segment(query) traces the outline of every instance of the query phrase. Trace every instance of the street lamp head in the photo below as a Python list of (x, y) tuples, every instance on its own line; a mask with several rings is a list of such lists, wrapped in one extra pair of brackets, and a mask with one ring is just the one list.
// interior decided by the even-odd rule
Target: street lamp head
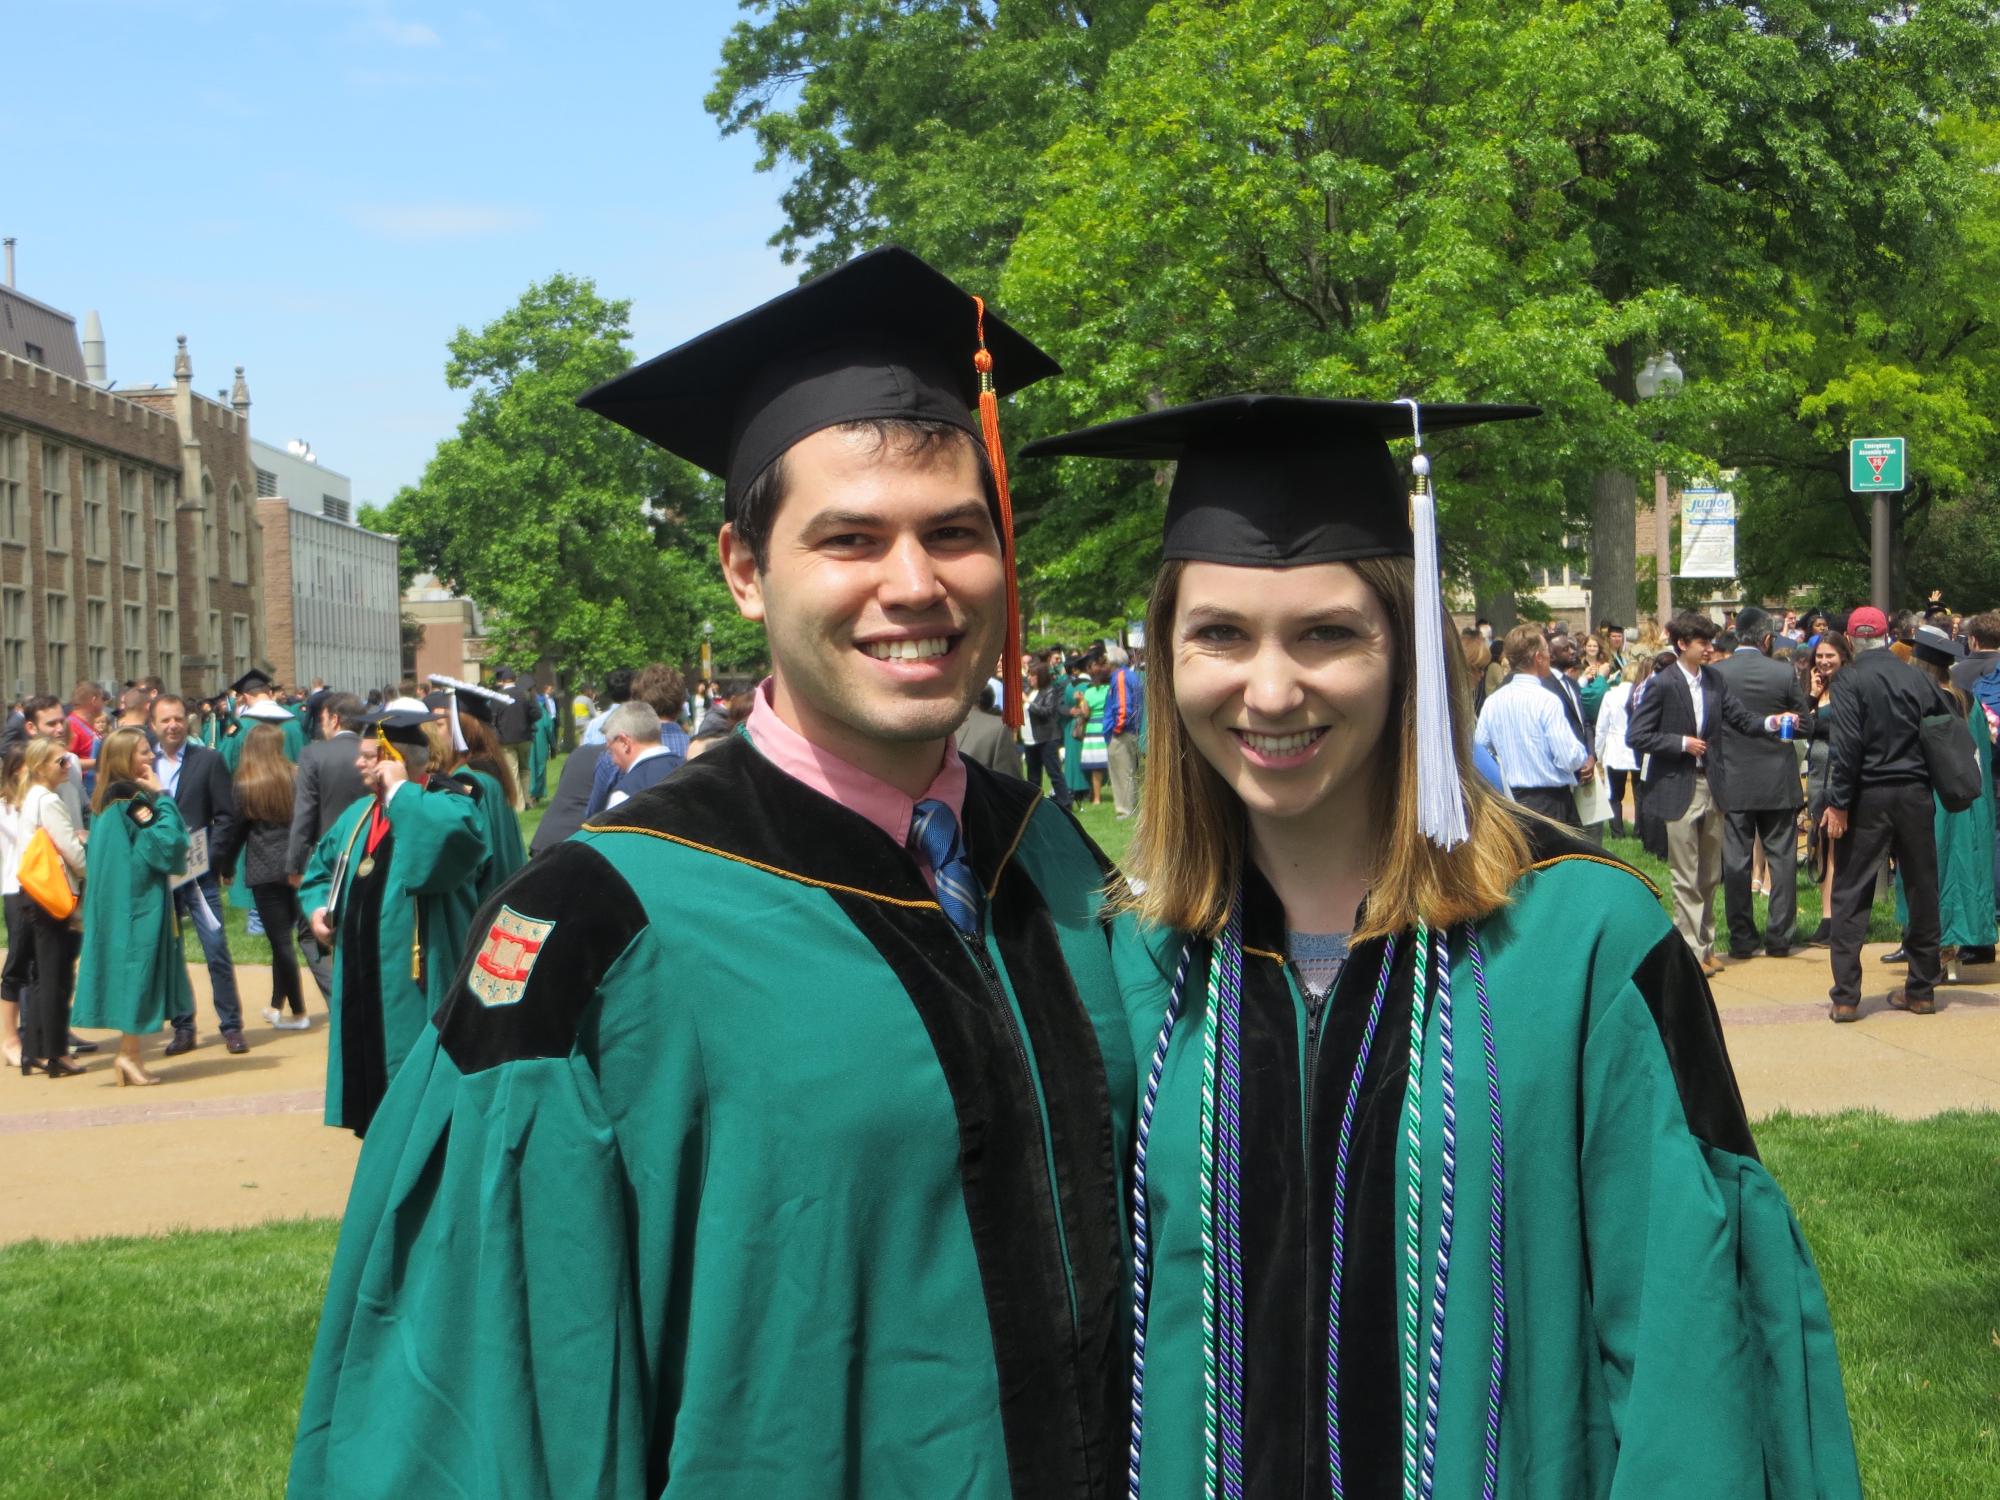
[(708, 638), (712, 636), (713, 626), (711, 620), (705, 619), (701, 623), (701, 630), (704, 638)]
[(1670, 395), (1682, 387), (1686, 377), (1671, 351), (1662, 351), (1649, 357), (1635, 377), (1635, 386), (1638, 396), (1643, 400), (1649, 400), (1661, 395)]

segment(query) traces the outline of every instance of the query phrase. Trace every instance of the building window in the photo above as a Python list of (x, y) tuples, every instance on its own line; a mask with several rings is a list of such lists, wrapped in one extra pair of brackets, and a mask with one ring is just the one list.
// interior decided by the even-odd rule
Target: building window
[(238, 614), (232, 616), (231, 623), (232, 642), (231, 673), (232, 678), (239, 677), (250, 669), (250, 623), (247, 616)]
[(129, 468), (120, 468), (119, 552), (122, 563), (135, 567), (143, 564), (143, 527), (140, 491), (140, 477), (137, 471)]
[(230, 580), (239, 583), (249, 583), (249, 565), (246, 505), (239, 486), (232, 483), (229, 493), (227, 524), (227, 539)]
[(123, 679), (136, 680), (145, 675), (143, 660), (144, 656), (144, 613), (142, 605), (126, 603), (122, 606), (122, 619)]
[(10, 692), (17, 697), (28, 694), (32, 686), (29, 669), (29, 661), (31, 646), (27, 596), (25, 589), (10, 587), (0, 591), (0, 655), (4, 655), (4, 669)]
[(69, 544), (68, 496), (66, 490), (67, 466), (65, 451), (57, 444), (43, 443), (43, 457), (44, 545), (47, 550), (66, 551)]
[(65, 594), (51, 593), (46, 596), (46, 622), (49, 677), (52, 692), (65, 695), (76, 680), (72, 674), (70, 600)]
[(177, 666), (177, 656), (179, 640), (176, 613), (173, 609), (162, 609), (157, 611), (157, 650), (158, 670), (163, 682), (171, 689), (178, 685)]
[(222, 661), (221, 616), (219, 611), (208, 611), (206, 622), (205, 653), (212, 662), (219, 665)]
[(108, 628), (108, 604), (103, 599), (87, 599), (85, 605), (85, 651), (86, 673), (90, 680), (102, 683), (111, 680), (111, 653)]
[(278, 495), (277, 478), (274, 473), (261, 468), (255, 468), (255, 494), (261, 498), (273, 498)]
[(26, 481), (26, 443), (20, 432), (0, 431), (0, 540), (25, 543), (27, 535), (22, 496)]
[(155, 553), (155, 568), (162, 573), (175, 574), (178, 568), (177, 549), (175, 543), (175, 514), (177, 506), (177, 484), (171, 476), (155, 475), (153, 482)]
[(35, 343), (24, 341), (24, 350), (26, 358), (31, 362), (40, 365), (46, 365), (46, 356), (43, 347)]
[(217, 495), (211, 479), (205, 474), (202, 480), (202, 501), (200, 522), (198, 566), (203, 576), (212, 577), (217, 575), (216, 524)]
[(85, 555), (92, 558), (104, 558), (108, 545), (107, 495), (105, 471), (102, 460), (87, 456), (82, 462), (82, 492), (83, 544)]
[(322, 515), (343, 523), (351, 523), (352, 518), (350, 502), (335, 496), (322, 494)]

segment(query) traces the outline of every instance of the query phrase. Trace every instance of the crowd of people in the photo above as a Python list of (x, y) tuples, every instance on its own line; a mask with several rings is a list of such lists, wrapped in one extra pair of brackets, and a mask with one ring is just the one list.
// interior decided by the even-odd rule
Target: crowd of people
[[(2000, 611), (1963, 617), (1934, 602), (1922, 612), (1735, 609), (1720, 622), (1691, 610), (1629, 642), (1620, 624), (1606, 621), (1579, 642), (1561, 625), (1521, 624), (1497, 641), (1483, 621), (1462, 631), (1463, 652), (1478, 708), (1474, 745), (1493, 759), (1488, 775), (1516, 801), (1600, 841), (1631, 831), (1669, 867), (1676, 927), (1708, 975), (1721, 972), (1714, 897), (1723, 892), (1723, 950), (1731, 960), (1784, 956), (1807, 943), (1831, 950), (1830, 1019), (1846, 1023), (1859, 1015), (1862, 946), (1878, 887), (1892, 884), (1903, 940), (1886, 960), (1908, 968), (1888, 1003), (1915, 1014), (1932, 1014), (1936, 985), (1959, 978), (1961, 966), (1993, 964), (2000, 893), (1991, 760), (2000, 717)], [(1797, 930), (1800, 869), (1820, 887), (1821, 921), (1812, 933)], [(1761, 932), (1753, 895), (1768, 898)]]

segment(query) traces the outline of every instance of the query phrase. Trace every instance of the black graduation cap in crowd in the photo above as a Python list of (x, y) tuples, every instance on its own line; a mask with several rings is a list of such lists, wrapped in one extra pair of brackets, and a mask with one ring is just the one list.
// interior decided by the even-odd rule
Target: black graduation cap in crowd
[(393, 744), (422, 747), (429, 743), (423, 732), (425, 726), (433, 721), (433, 712), (417, 700), (399, 697), (391, 700), (380, 708), (362, 714), (361, 720), (368, 728)]
[[(1467, 839), (1469, 827), (1448, 704), (1441, 581), (1429, 460), (1421, 453), (1421, 433), (1540, 415), (1537, 406), (1373, 401), (1241, 393), (1128, 418), (1030, 443), (1023, 457), (1066, 455), (1178, 463), (1167, 501), (1163, 558), (1269, 568), (1407, 555), (1415, 562), (1415, 679), (1418, 820), (1422, 831), (1446, 850)], [(1387, 441), (1405, 435), (1418, 439), (1410, 483), (1404, 483)]]
[[(1281, 567), (1414, 553), (1410, 486), (1388, 448), (1388, 439), (1412, 435), (1412, 409), (1405, 403), (1244, 393), (1166, 409), (1031, 442), (1023, 457), (1072, 456), (1178, 462), (1168, 499), (1163, 558), (1253, 566)], [(1534, 405), (1423, 404), (1417, 409), (1425, 433), (1541, 414)]]
[(1003, 397), (1060, 370), (1056, 363), (998, 317), (983, 313), (976, 298), (909, 251), (893, 246), (870, 251), (582, 394), (576, 402), (720, 477), (732, 505), (769, 463), (811, 433), (847, 422), (879, 418), (915, 418), (946, 421), (980, 437), (972, 412), (979, 403), (982, 320), (995, 394)]
[(229, 691), (241, 694), (246, 693), (267, 693), (273, 688), (273, 679), (263, 671), (253, 668), (242, 675), (229, 685)]
[[(871, 251), (582, 394), (577, 402), (725, 480), (725, 513), (732, 518), (747, 488), (776, 459), (807, 436), (840, 424), (875, 419), (935, 420), (959, 427), (986, 447), (999, 499), (997, 519), (1007, 571), (1008, 620), (1003, 660), (1018, 658), (1020, 631), (1011, 503), (998, 431), (997, 400), (1061, 370), (1054, 360), (999, 318), (986, 312), (984, 302), (905, 249), (891, 246)], [(1021, 686), (1011, 672), (1006, 681), (1005, 720), (1016, 728), (1022, 723)]]

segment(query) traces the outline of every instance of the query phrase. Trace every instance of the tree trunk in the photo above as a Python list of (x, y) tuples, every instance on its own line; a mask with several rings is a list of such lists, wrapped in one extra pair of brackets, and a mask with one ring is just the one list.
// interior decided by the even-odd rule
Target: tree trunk
[(1637, 486), (1632, 474), (1621, 470), (1602, 470), (1592, 480), (1592, 524), (1589, 548), (1591, 587), (1591, 628), (1600, 620), (1611, 619), (1626, 625), (1636, 618), (1635, 542)]
[(1501, 590), (1496, 592), (1475, 596), (1475, 609), (1477, 617), (1490, 623), (1496, 640), (1504, 637), (1519, 620), (1517, 599), (1513, 590)]

